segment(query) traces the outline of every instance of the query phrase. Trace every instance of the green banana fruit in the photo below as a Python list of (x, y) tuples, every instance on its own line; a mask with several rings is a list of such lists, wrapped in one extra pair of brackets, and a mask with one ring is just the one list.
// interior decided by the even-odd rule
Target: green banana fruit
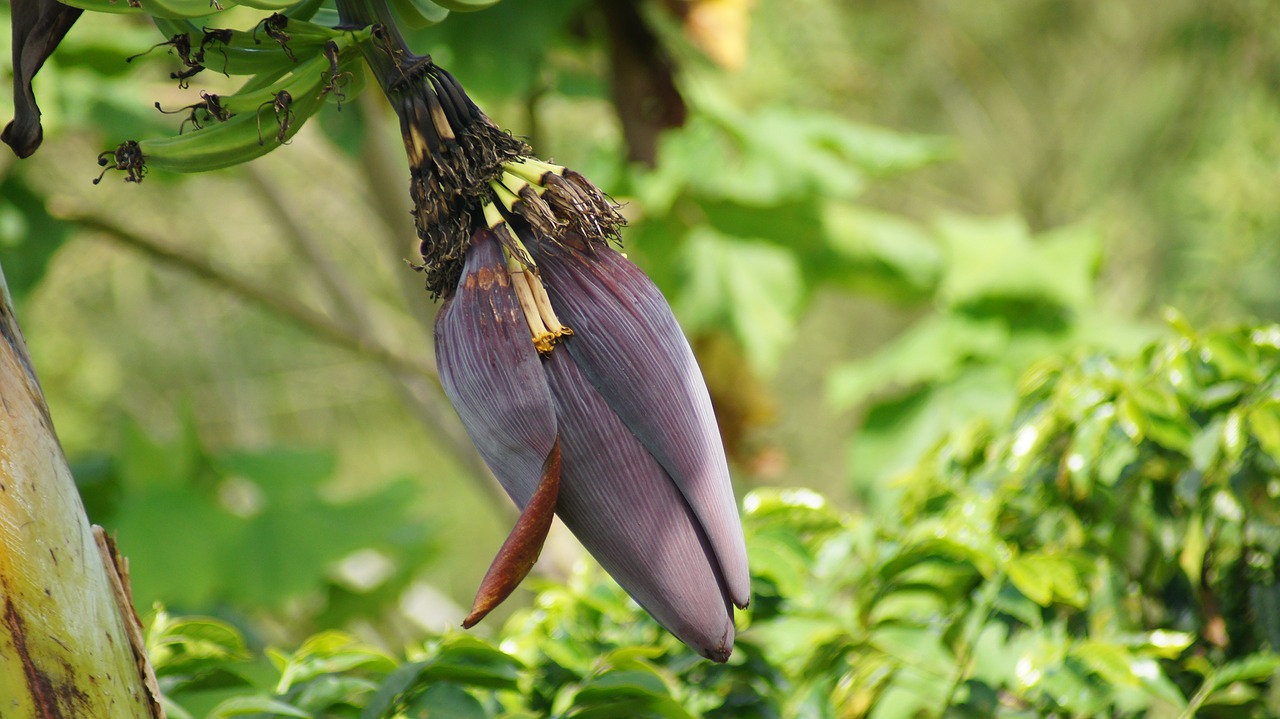
[(288, 8), (280, 12), (292, 18), (290, 20), (306, 21), (311, 20), (316, 14), (326, 0), (301, 0)]
[[(263, 26), (272, 19), (266, 18), (250, 31), (199, 27), (189, 20), (182, 19), (154, 18), (157, 28), (167, 36), (186, 35), (190, 46), (192, 59), (210, 69), (228, 75), (257, 75), (278, 70), (286, 70), (296, 62), (295, 58), (319, 53), (328, 40), (342, 36), (344, 32), (320, 25), (291, 18), (270, 37)], [(284, 35), (288, 37), (282, 42), (278, 39)]]
[(276, 99), (253, 111), (233, 116), (227, 121), (200, 130), (166, 138), (145, 140), (136, 143), (146, 168), (185, 173), (208, 171), (228, 167), (254, 159), (288, 142), (323, 102), (322, 94), (314, 91), (297, 96), (282, 90)]
[(238, 0), (69, 0), (64, 4), (94, 12), (103, 12), (119, 14), (146, 14), (156, 17), (178, 19), (203, 17), (215, 14), (235, 6)]
[(275, 78), (271, 82), (260, 87), (245, 86), (232, 95), (205, 95), (206, 100), (210, 97), (215, 98), (214, 102), (222, 112), (232, 116), (252, 111), (272, 102), (281, 90), (289, 92), (295, 99), (308, 92), (319, 92), (330, 61), (322, 54), (317, 54)]
[(139, 14), (143, 13), (141, 4), (124, 0), (68, 0), (63, 4), (92, 12), (99, 12), (117, 14)]
[(283, 12), (296, 4), (298, 4), (299, 0), (237, 0), (238, 4), (258, 10), (264, 10), (274, 12)]
[(432, 0), (391, 0), (390, 4), (399, 20), (407, 27), (414, 30), (418, 30), (433, 26), (444, 20), (450, 11)]
[(154, 17), (185, 18), (204, 17), (221, 12), (238, 4), (238, 0), (132, 0), (141, 3), (142, 11)]
[(431, 0), (450, 11), (462, 13), (480, 11), (491, 7), (497, 4), (501, 0)]
[[(225, 120), (175, 136), (122, 143), (114, 152), (104, 153), (99, 162), (107, 168), (125, 171), (127, 181), (140, 181), (150, 169), (188, 173), (215, 170), (249, 161), (287, 143), (309, 118), (321, 108), (327, 95), (338, 90), (342, 76), (359, 62), (359, 53), (340, 54), (342, 50), (353, 46), (350, 34), (334, 42), (336, 62), (331, 63), (329, 55), (321, 53), (300, 64), (265, 87), (222, 97), (205, 95), (206, 103), (213, 96), (218, 112), (210, 112), (211, 117)], [(201, 104), (193, 105), (193, 113), (201, 110)]]

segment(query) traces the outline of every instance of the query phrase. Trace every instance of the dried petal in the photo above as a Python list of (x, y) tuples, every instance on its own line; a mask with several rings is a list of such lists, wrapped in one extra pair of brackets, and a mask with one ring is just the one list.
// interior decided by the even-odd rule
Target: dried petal
[(555, 443), (557, 432), (554, 406), (526, 322), (515, 297), (498, 242), (491, 231), (482, 228), (475, 232), (455, 294), (441, 309), (435, 327), (436, 356), (442, 385), (477, 449), (513, 500), (522, 508), (530, 501), (541, 478), (543, 466)]
[(611, 247), (593, 246), (590, 254), (545, 242), (530, 246), (561, 320), (575, 330), (574, 340), (564, 343), (575, 363), (615, 413), (673, 479), (709, 539), (733, 603), (745, 608), (750, 598), (749, 574), (742, 528), (709, 395), (691, 349), (662, 294), (643, 272)]
[(547, 381), (556, 400), (563, 452), (562, 475), (558, 514), (583, 545), (640, 605), (677, 637), (709, 659), (725, 662), (733, 648), (734, 627), (719, 568), (713, 561), (704, 532), (669, 476), (609, 407), (566, 353), (556, 350), (544, 360)]

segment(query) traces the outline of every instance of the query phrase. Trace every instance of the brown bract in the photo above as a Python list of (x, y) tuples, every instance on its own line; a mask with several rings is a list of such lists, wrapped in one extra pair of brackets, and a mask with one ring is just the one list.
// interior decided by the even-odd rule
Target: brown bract
[(463, 628), (471, 628), (508, 597), (527, 575), (537, 561), (553, 520), (559, 491), (561, 467), (560, 444), (556, 441), (543, 467), (542, 477), (537, 490), (523, 510), (516, 524), (496, 556), (481, 583), (469, 614), (463, 622)]

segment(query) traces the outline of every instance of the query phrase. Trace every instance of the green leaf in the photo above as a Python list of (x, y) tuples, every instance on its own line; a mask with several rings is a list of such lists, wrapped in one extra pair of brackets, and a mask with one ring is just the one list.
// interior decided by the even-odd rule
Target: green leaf
[(980, 316), (1000, 317), (1013, 324), (1039, 326), (1052, 330), (1060, 329), (1072, 314), (1092, 305), (1094, 279), (1100, 254), (1100, 241), (1095, 233), (1082, 228), (1064, 228), (1045, 235), (1033, 242), (1022, 220), (1008, 217), (989, 220), (949, 216), (937, 222), (936, 227), (946, 255), (945, 273), (938, 290), (938, 299), (950, 306), (964, 309)]
[[(405, 33), (410, 45), (416, 48), (429, 48), (435, 61), (455, 75), (464, 88), (485, 106), (484, 99), (524, 97), (538, 80), (547, 55), (567, 32), (571, 16), (580, 6), (580, 0), (507, 0), (491, 11), (468, 13), (451, 13), (445, 21), (432, 27)], [(500, 125), (510, 125), (510, 118), (505, 122), (496, 115)]]
[(768, 243), (735, 239), (704, 227), (695, 229), (688, 239), (683, 260), (688, 279), (675, 305), (677, 313), (691, 333), (718, 325), (727, 326), (744, 349), (748, 359), (758, 371), (767, 374), (775, 369), (783, 354), (790, 346), (803, 297), (804, 286), (794, 254)]
[[(209, 568), (219, 566), (221, 557), (239, 530), (238, 521), (220, 508), (209, 494), (184, 487), (158, 486), (130, 492), (108, 529), (116, 532), (122, 554), (130, 558), (133, 594), (138, 605), (147, 606), (157, 601), (190, 606), (208, 606), (223, 589), (223, 576)], [(174, 534), (181, 530), (182, 542), (174, 541)]]
[(1207, 336), (1203, 343), (1201, 353), (1202, 358), (1217, 369), (1221, 377), (1228, 379), (1236, 379), (1251, 383), (1260, 382), (1256, 350), (1252, 344), (1245, 343), (1236, 338), (1228, 337), (1221, 334)]
[(851, 289), (878, 292), (906, 299), (922, 299), (932, 294), (943, 273), (941, 250), (925, 229), (904, 217), (846, 203), (829, 202), (823, 217), (829, 247), (847, 262), (837, 266), (846, 277), (832, 277)]
[(1099, 674), (1110, 684), (1121, 686), (1136, 686), (1139, 682), (1133, 667), (1135, 659), (1126, 647), (1100, 640), (1084, 640), (1072, 648), (1071, 654), (1079, 658), (1093, 671)]
[(389, 715), (398, 702), (401, 696), (418, 683), (420, 677), (428, 662), (406, 662), (387, 675), (369, 700), (361, 714), (361, 719), (380, 719)]
[(1211, 686), (1213, 690), (1217, 690), (1235, 682), (1252, 682), (1273, 678), (1280, 670), (1280, 654), (1258, 653), (1227, 662), (1212, 673), (1211, 680)]
[[(327, 581), (331, 563), (362, 548), (392, 546), (391, 538), (411, 526), (418, 537), (423, 537), (423, 526), (404, 512), (416, 490), (408, 480), (393, 482), (370, 494), (340, 503), (327, 501), (318, 489), (334, 469), (335, 458), (328, 452), (277, 449), (262, 452), (225, 454), (213, 460), (224, 477), (225, 490), (240, 487), (254, 499), (247, 508), (240, 509), (241, 527), (234, 542), (226, 543), (222, 557), (222, 576), (235, 579), (224, 589), (229, 597), (254, 606), (276, 606)], [(326, 537), (326, 542), (316, 542), (314, 537)]]
[(484, 707), (482, 703), (463, 688), (447, 682), (441, 682), (427, 686), (425, 690), (408, 703), (404, 713), (407, 717), (429, 717), (433, 719), (485, 719), (492, 716)]
[(347, 634), (336, 631), (326, 631), (308, 638), (294, 653), (278, 655), (283, 664), (279, 667), (281, 675), (276, 688), (277, 693), (286, 693), (293, 684), (305, 682), (320, 675), (341, 673), (359, 669), (381, 672), (391, 672), (395, 667), (395, 662), (382, 651), (362, 643)]
[(693, 719), (693, 715), (683, 708), (671, 695), (670, 690), (662, 676), (652, 668), (633, 661), (628, 669), (608, 669), (589, 678), (573, 696), (568, 716), (580, 719), (589, 719), (622, 716), (650, 717), (666, 719)]
[(1053, 583), (1052, 568), (1035, 555), (1020, 555), (1008, 563), (1005, 569), (1012, 584), (1024, 595), (1041, 606), (1048, 606), (1053, 600)]
[(4, 281), (15, 304), (21, 305), (41, 281), (52, 258), (68, 237), (72, 226), (54, 218), (46, 211), (44, 199), (31, 189), (19, 172), (10, 172), (0, 182), (0, 265), (3, 269)]
[(881, 651), (893, 657), (903, 664), (938, 678), (949, 678), (955, 675), (955, 658), (947, 647), (943, 644), (939, 635), (932, 629), (884, 625), (877, 628), (868, 635), (868, 642)]
[(476, 638), (460, 634), (452, 634), (440, 642), (433, 658), (421, 673), (430, 679), (453, 681), (460, 683), (497, 689), (515, 689), (523, 665), (518, 659)]
[(1257, 440), (1260, 448), (1272, 457), (1275, 461), (1280, 462), (1280, 401), (1272, 399), (1252, 407), (1247, 413), (1249, 430)]
[(243, 638), (235, 628), (217, 619), (198, 617), (186, 617), (170, 620), (167, 614), (159, 612), (146, 636), (147, 650), (158, 676), (173, 674), (189, 674), (249, 658)]
[(265, 695), (235, 696), (218, 704), (208, 715), (207, 719), (225, 719), (230, 717), (260, 714), (275, 716), (295, 717), (301, 719), (311, 719), (312, 715), (292, 705)]
[(953, 314), (938, 314), (922, 319), (870, 357), (840, 366), (830, 376), (826, 390), (832, 406), (843, 409), (859, 405), (874, 395), (890, 390), (910, 389), (921, 384), (949, 381), (956, 378), (972, 360), (987, 361), (997, 358), (1007, 347), (1009, 336), (1007, 329), (996, 321), (975, 319)]

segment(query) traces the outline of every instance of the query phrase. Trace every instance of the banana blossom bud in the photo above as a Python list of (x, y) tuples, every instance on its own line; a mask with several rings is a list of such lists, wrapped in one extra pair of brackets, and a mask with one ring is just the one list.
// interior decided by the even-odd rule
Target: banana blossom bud
[[(734, 641), (733, 606), (745, 607), (749, 600), (749, 579), (742, 531), (708, 395), (690, 349), (661, 293), (639, 269), (610, 247), (523, 237), (527, 259), (518, 260), (500, 237), (502, 225), (475, 231), (456, 292), (440, 311), (436, 327), (436, 350), (442, 385), (483, 457), (527, 519), (536, 496), (550, 481), (547, 468), (559, 470), (556, 512), (584, 546), (636, 601), (673, 634), (711, 660), (727, 661)], [(547, 349), (539, 349), (538, 339), (554, 322), (562, 332)], [(535, 297), (531, 317), (521, 299), (523, 283)]]
[(446, 298), (434, 328), (440, 381), (479, 452), (523, 513), (482, 583), (466, 625), (470, 627), (514, 590), (536, 561), (554, 512), (630, 595), (673, 634), (711, 660), (727, 661), (734, 642), (733, 606), (746, 607), (750, 593), (747, 559), (740, 521), (709, 396), (691, 350), (661, 293), (640, 270), (609, 246), (624, 222), (615, 205), (584, 177), (570, 169), (536, 159), (525, 144), (499, 129), (471, 100), (454, 77), (426, 56), (412, 55), (392, 26), (376, 24), (365, 55), (398, 115), (411, 172), (410, 188), (428, 291)]

